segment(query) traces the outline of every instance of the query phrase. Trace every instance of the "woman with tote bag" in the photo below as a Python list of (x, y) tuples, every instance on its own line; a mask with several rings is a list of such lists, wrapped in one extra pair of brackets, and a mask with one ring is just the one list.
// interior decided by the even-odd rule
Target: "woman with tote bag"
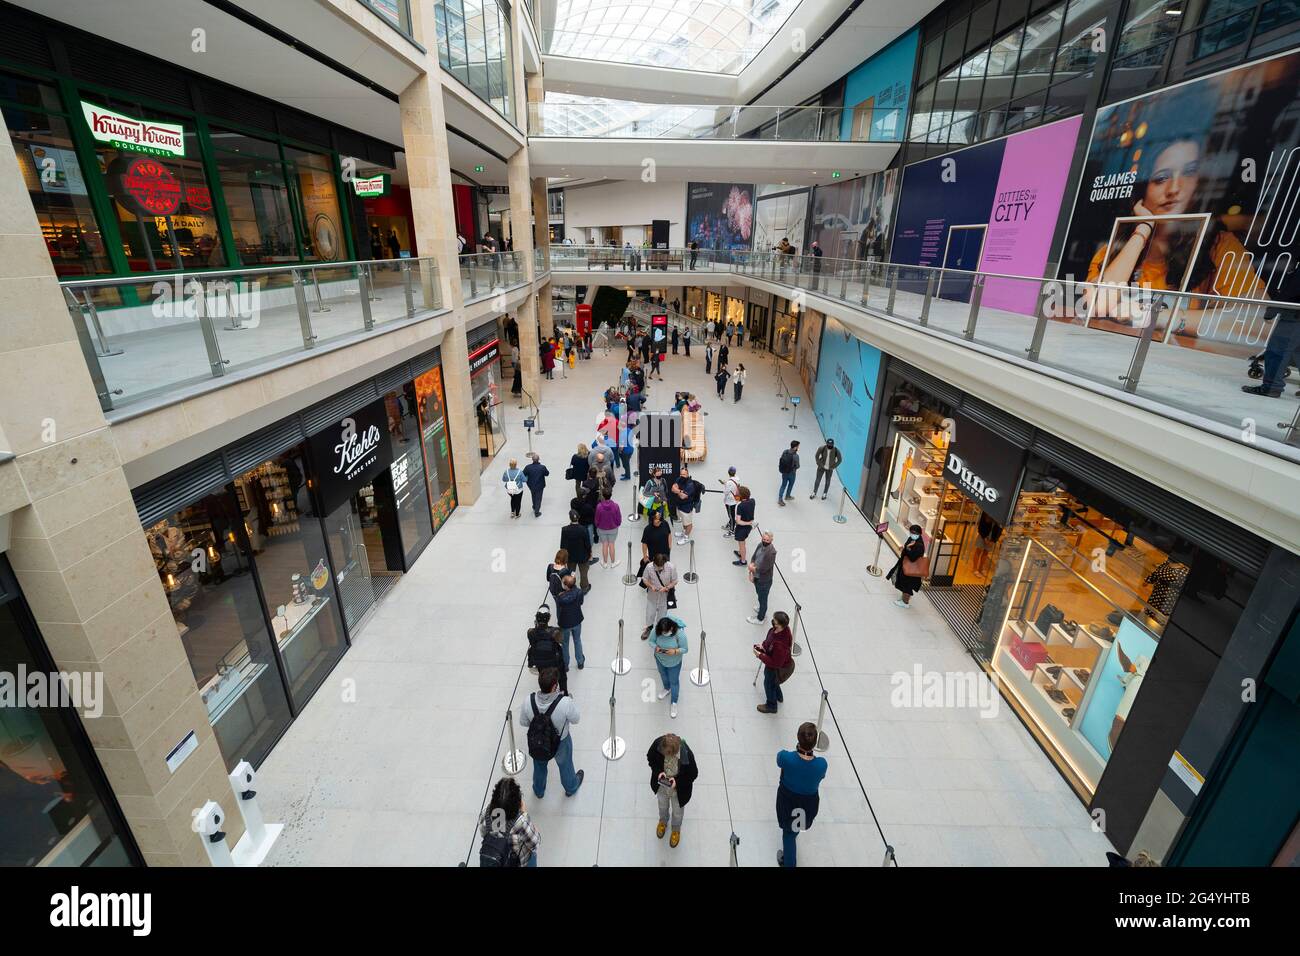
[(909, 535), (900, 553), (898, 561), (887, 576), (900, 593), (900, 598), (893, 602), (897, 607), (908, 608), (913, 594), (920, 588), (923, 580), (929, 576), (929, 564), (921, 526), (913, 524), (909, 529)]

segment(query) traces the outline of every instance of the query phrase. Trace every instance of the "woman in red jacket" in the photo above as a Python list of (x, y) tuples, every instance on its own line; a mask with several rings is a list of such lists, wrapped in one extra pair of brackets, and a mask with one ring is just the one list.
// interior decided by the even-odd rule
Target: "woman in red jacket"
[(777, 714), (778, 704), (784, 700), (780, 685), (782, 672), (787, 678), (793, 667), (792, 649), (793, 636), (789, 626), (789, 616), (783, 611), (775, 611), (772, 616), (773, 624), (761, 646), (753, 645), (754, 655), (764, 664), (764, 688), (767, 702), (757, 707), (758, 712), (766, 714)]
[(542, 367), (547, 379), (552, 379), (555, 365), (555, 346), (553, 342), (547, 341), (542, 345), (541, 361)]

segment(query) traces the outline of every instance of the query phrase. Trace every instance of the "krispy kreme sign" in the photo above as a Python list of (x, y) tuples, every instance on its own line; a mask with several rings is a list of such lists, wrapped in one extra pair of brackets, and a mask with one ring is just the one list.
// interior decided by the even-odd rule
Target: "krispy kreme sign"
[(94, 139), (119, 149), (161, 156), (183, 157), (185, 153), (184, 130), (182, 125), (142, 120), (83, 101), (80, 107)]

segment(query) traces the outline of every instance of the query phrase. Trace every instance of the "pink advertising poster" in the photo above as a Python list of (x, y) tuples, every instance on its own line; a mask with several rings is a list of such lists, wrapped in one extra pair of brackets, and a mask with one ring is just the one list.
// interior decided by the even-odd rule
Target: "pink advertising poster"
[[(980, 271), (1035, 277), (1043, 275), (1081, 121), (1079, 116), (1008, 137), (1006, 143), (980, 265)], [(986, 282), (981, 305), (986, 308), (997, 308), (1028, 315), (1036, 313), (1037, 284), (990, 278)]]

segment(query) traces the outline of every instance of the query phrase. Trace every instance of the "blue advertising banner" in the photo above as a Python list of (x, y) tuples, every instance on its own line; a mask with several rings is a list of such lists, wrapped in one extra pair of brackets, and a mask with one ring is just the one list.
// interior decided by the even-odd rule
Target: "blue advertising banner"
[(878, 349), (856, 338), (842, 323), (828, 316), (823, 330), (815, 393), (815, 413), (824, 435), (833, 440), (844, 457), (837, 473), (845, 487), (856, 496), (865, 458), (882, 355)]
[(868, 59), (845, 76), (844, 110), (841, 119), (840, 139), (844, 141), (902, 142), (907, 125), (908, 107), (919, 37), (919, 28), (914, 28)]

